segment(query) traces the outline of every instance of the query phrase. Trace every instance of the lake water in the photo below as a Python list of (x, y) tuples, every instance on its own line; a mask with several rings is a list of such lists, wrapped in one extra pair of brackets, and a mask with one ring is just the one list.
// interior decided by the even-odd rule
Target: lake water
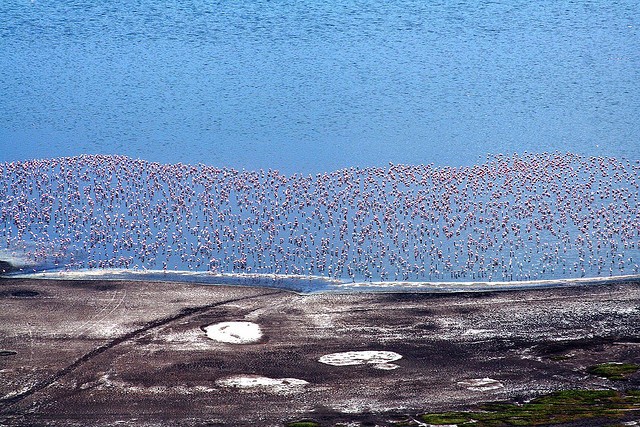
[(482, 161), (487, 153), (562, 151), (638, 159), (640, 152), (640, 4), (636, 1), (600, 2), (573, 1), (505, 2), (475, 1), (444, 2), (403, 0), (393, 1), (194, 1), (168, 2), (156, 0), (90, 2), (83, 1), (5, 0), (0, 5), (0, 162), (93, 153), (118, 154), (163, 163), (199, 163), (241, 169), (275, 168), (284, 173), (314, 173), (352, 166), (380, 166), (389, 162), (410, 164), (469, 165)]
[(357, 1), (86, 1), (10, 0), (0, 6), (0, 260), (23, 260), (23, 270), (64, 269), (65, 273), (89, 274), (84, 269), (122, 268), (147, 278), (177, 276), (172, 280), (191, 280), (208, 271), (234, 284), (266, 280), (278, 273), (280, 286), (307, 291), (331, 280), (393, 283), (450, 281), (473, 282), (563, 280), (640, 274), (640, 250), (640, 4), (636, 1), (603, 2)]

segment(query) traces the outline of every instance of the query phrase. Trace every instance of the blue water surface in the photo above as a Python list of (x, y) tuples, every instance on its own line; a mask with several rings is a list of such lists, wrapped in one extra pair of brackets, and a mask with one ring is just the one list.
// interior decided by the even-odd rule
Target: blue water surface
[(315, 173), (344, 167), (385, 165), (389, 162), (410, 164), (471, 165), (489, 153), (560, 151), (640, 159), (640, 3), (633, 1), (398, 1), (171, 1), (5, 0), (0, 3), (0, 162), (91, 153), (120, 154), (163, 163), (199, 163), (250, 170), (273, 168), (285, 173)]

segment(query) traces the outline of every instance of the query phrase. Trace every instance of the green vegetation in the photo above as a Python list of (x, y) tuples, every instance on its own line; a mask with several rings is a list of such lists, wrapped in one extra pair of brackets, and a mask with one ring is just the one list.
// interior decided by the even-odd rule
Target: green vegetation
[[(432, 425), (454, 425), (472, 427), (545, 426), (581, 422), (598, 425), (608, 421), (613, 423), (627, 417), (640, 417), (640, 390), (631, 390), (624, 392), (612, 390), (568, 390), (553, 393), (536, 398), (525, 404), (505, 403), (489, 403), (479, 406), (478, 410), (470, 411), (450, 412), (425, 414), (418, 418), (424, 423)], [(288, 423), (286, 427), (320, 427), (320, 423), (310, 420), (302, 420)], [(396, 426), (416, 426), (421, 424), (416, 419), (410, 418), (395, 423)]]
[(612, 380), (626, 380), (629, 375), (634, 373), (640, 369), (640, 365), (628, 363), (621, 363), (609, 362), (592, 366), (587, 369), (588, 373)]
[(503, 403), (494, 403), (482, 405), (478, 411), (425, 414), (420, 418), (426, 423), (436, 425), (456, 424), (461, 426), (466, 425), (476, 427), (489, 426), (493, 427), (506, 426), (534, 426), (560, 424), (593, 419), (613, 419), (622, 417), (631, 413), (640, 412), (640, 391), (632, 391), (624, 393), (610, 390), (597, 391), (581, 390), (568, 390), (554, 393), (534, 399), (528, 403), (522, 405)]

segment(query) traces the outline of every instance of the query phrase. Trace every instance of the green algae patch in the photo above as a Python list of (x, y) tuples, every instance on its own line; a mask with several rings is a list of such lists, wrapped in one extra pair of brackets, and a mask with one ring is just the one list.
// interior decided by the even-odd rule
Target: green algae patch
[(462, 426), (467, 425), (477, 427), (488, 426), (492, 427), (511, 426), (536, 426), (569, 423), (588, 420), (621, 418), (640, 412), (640, 391), (619, 392), (611, 390), (568, 390), (554, 393), (536, 398), (526, 404), (491, 403), (480, 406), (478, 411), (437, 413), (421, 415), (422, 422), (433, 425), (455, 425)]
[(640, 369), (640, 365), (628, 363), (607, 362), (589, 367), (587, 370), (588, 373), (616, 381), (626, 380), (628, 376), (636, 372)]

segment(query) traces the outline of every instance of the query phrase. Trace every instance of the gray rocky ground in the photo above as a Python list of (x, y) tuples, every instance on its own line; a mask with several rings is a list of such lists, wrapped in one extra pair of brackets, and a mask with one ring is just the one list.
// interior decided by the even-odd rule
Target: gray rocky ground
[[(627, 381), (615, 382), (586, 373), (587, 366), (608, 361), (640, 363), (640, 285), (636, 283), (516, 291), (443, 294), (336, 294), (302, 295), (271, 289), (149, 282), (68, 281), (0, 279), (0, 425), (82, 426), (229, 425), (279, 426), (298, 419), (313, 419), (325, 425), (353, 422), (363, 425), (388, 425), (424, 412), (468, 408), (482, 401), (524, 400), (559, 389), (639, 388), (640, 376), (634, 373)], [(223, 322), (247, 322), (258, 325), (263, 335), (245, 344), (210, 338), (204, 328)], [(403, 357), (386, 363), (368, 363), (365, 359), (341, 366), (318, 362), (323, 355), (356, 351), (385, 352)], [(227, 329), (232, 341), (239, 336)]]

